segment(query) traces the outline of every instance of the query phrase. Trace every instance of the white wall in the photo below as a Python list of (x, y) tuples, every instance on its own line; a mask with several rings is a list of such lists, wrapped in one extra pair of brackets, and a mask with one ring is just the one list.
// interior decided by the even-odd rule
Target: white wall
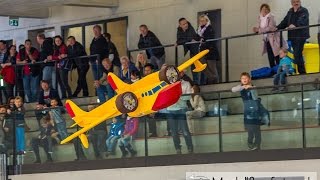
[[(270, 3), (272, 11), (276, 16), (278, 21), (285, 15), (290, 6), (290, 0), (231, 0), (135, 0), (120, 0), (120, 4), (118, 8), (110, 9), (95, 8), (75, 7), (53, 7), (50, 11), (50, 18), (41, 20), (29, 19), (20, 19), (20, 26), (16, 28), (8, 26), (8, 17), (0, 17), (0, 39), (15, 39), (18, 44), (22, 43), (27, 37), (27, 30), (43, 28), (44, 27), (55, 27), (56, 34), (61, 34), (61, 25), (70, 25), (85, 22), (108, 19), (118, 17), (129, 16), (129, 49), (135, 48), (138, 40), (138, 26), (143, 23), (148, 25), (152, 31), (154, 31), (163, 44), (173, 43), (175, 40), (177, 21), (180, 17), (187, 17), (195, 27), (197, 20), (197, 12), (207, 10), (222, 9), (222, 36), (227, 36), (251, 33), (252, 26), (255, 25), (261, 3)], [(267, 65), (267, 57), (261, 57), (261, 37), (250, 37), (230, 41), (230, 69), (232, 79), (237, 79), (240, 72)], [(310, 24), (316, 24), (320, 5), (320, 1), (316, 0), (303, 0), (303, 5), (309, 9), (310, 13)], [(167, 50), (167, 60), (173, 63), (173, 47)], [(311, 41), (316, 43), (316, 30), (313, 29)]]
[(318, 179), (320, 179), (319, 172), (320, 174), (320, 160), (301, 160), (297, 161), (283, 161), (261, 162), (239, 163), (212, 164), (202, 165), (176, 166), (149, 167), (145, 168), (112, 169), (106, 170), (79, 171), (69, 172), (54, 173), (40, 174), (35, 174), (16, 176), (11, 176), (12, 180), (58, 180), (86, 180), (90, 179), (101, 180), (113, 179), (120, 180), (145, 180), (149, 179), (156, 180), (183, 180), (186, 176), (186, 172), (314, 172), (318, 173)]

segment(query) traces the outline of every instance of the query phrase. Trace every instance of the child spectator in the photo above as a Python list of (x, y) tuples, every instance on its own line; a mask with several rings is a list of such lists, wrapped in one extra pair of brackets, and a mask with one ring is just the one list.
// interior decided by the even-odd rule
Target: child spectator
[[(6, 153), (9, 149), (12, 149), (13, 145), (13, 120), (11, 115), (9, 114), (10, 110), (4, 107), (0, 109), (3, 115), (3, 122), (2, 126), (4, 131), (4, 143)], [(6, 109), (6, 112), (4, 112), (4, 109)]]
[(5, 134), (3, 126), (4, 124), (4, 119), (7, 112), (7, 110), (5, 106), (1, 105), (0, 108), (0, 153), (4, 153), (5, 151), (5, 147), (4, 143), (5, 139)]
[(255, 89), (252, 88), (254, 87), (251, 83), (251, 78), (249, 74), (250, 73), (245, 72), (243, 73), (242, 73), (240, 77), (241, 81), (241, 84), (237, 86), (232, 88), (232, 92), (240, 92), (244, 105), (244, 124), (245, 128), (248, 133), (248, 144), (249, 150), (259, 150), (261, 145), (261, 132), (260, 127), (261, 123), (259, 117), (259, 107), (260, 103), (258, 99), (257, 93)]
[(47, 157), (47, 162), (51, 162), (53, 161), (50, 152), (49, 154), (50, 148), (49, 143), (51, 136), (51, 135), (54, 131), (53, 127), (50, 122), (44, 118), (41, 120), (41, 124), (40, 133), (36, 138), (34, 138), (31, 140), (32, 148), (34, 152), (36, 157), (36, 161), (33, 163), (41, 163), (39, 148), (39, 146), (43, 147)]
[(139, 122), (138, 118), (132, 118), (128, 116), (126, 120), (124, 131), (122, 136), (119, 141), (119, 147), (122, 153), (122, 158), (126, 157), (128, 153), (128, 150), (131, 154), (131, 157), (135, 156), (137, 153), (133, 148), (131, 144), (131, 142), (138, 131), (139, 123)]
[(286, 76), (290, 75), (294, 70), (293, 69), (292, 65), (292, 61), (287, 55), (288, 52), (287, 49), (282, 48), (279, 55), (281, 59), (279, 65), (277, 72), (277, 73), (274, 78), (274, 84), (276, 87), (273, 88), (273, 91), (278, 91), (276, 90), (284, 91), (287, 89), (284, 87), (278, 88), (277, 86), (280, 85), (285, 85), (286, 83)]
[(134, 69), (131, 73), (131, 83), (135, 83), (135, 82), (139, 81), (140, 77), (140, 75), (139, 71), (135, 70)]
[(24, 154), (25, 150), (25, 121), (24, 116), (25, 110), (23, 106), (23, 101), (22, 97), (18, 96), (17, 95), (14, 102), (15, 106), (12, 113), (13, 113), (13, 118), (15, 122), (16, 134), (16, 149), (19, 155), (20, 153), (20, 155)]
[(50, 119), (53, 120), (55, 126), (61, 138), (62, 139), (68, 138), (67, 137), (68, 135), (66, 126), (66, 122), (61, 113), (61, 107), (58, 106), (58, 99), (54, 98), (52, 98), (51, 101), (51, 108), (49, 112), (50, 116)]
[(7, 105), (8, 103), (8, 108), (9, 110), (13, 110), (15, 106), (14, 105), (15, 97), (9, 97), (8, 100)]
[(188, 125), (191, 134), (192, 132), (193, 134), (194, 125), (194, 121), (192, 121), (192, 118), (199, 118), (204, 117), (207, 111), (206, 108), (203, 98), (199, 95), (197, 94), (200, 93), (200, 89), (199, 86), (195, 85), (192, 88), (192, 92), (193, 94), (190, 99), (190, 103), (193, 109), (192, 111), (187, 111), (186, 113), (186, 117)]
[(114, 154), (115, 149), (114, 148), (116, 144), (118, 139), (122, 137), (121, 136), (124, 130), (123, 123), (119, 122), (118, 121), (116, 118), (113, 118), (111, 125), (110, 132), (109, 131), (109, 136), (106, 141), (107, 151), (106, 156), (111, 155), (109, 154)]

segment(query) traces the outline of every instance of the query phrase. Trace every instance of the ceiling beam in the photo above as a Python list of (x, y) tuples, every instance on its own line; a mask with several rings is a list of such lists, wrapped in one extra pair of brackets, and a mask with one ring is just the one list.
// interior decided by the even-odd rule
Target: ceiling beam
[(118, 7), (119, 5), (119, 0), (65, 0), (63, 4), (67, 6), (72, 6), (89, 7), (108, 8)]

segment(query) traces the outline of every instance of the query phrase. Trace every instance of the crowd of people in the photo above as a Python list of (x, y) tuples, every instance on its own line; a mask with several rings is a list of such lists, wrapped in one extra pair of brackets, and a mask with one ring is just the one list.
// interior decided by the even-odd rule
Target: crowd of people
[[(84, 46), (76, 40), (75, 36), (68, 36), (66, 45), (61, 36), (47, 37), (43, 34), (38, 34), (37, 39), (40, 49), (34, 47), (29, 39), (17, 49), (15, 45), (6, 46), (6, 41), (0, 41), (0, 56), (1, 72), (5, 85), (0, 92), (0, 104), (9, 104), (0, 106), (0, 121), (1, 125), (0, 132), (0, 150), (5, 151), (13, 147), (13, 127), (16, 134), (16, 151), (20, 154), (25, 154), (25, 142), (24, 131), (29, 129), (25, 122), (23, 103), (37, 102), (35, 113), (39, 128), (40, 134), (31, 140), (32, 148), (36, 156), (36, 163), (40, 163), (39, 146), (43, 147), (47, 155), (47, 160), (51, 161), (52, 146), (68, 136), (61, 99), (78, 97), (81, 90), (84, 97), (89, 96), (89, 86), (85, 78), (91, 66), (94, 79), (93, 86), (96, 90), (99, 102), (103, 103), (115, 96), (115, 92), (107, 80), (107, 74), (111, 72), (127, 83), (133, 83), (146, 76), (166, 66), (166, 56), (164, 48), (151, 48), (162, 45), (157, 36), (144, 24), (139, 26), (140, 36), (138, 47), (142, 49), (146, 48), (146, 52), (140, 52), (134, 61), (132, 57), (120, 56), (116, 47), (108, 33), (102, 34), (102, 28), (98, 24), (93, 27), (94, 37), (90, 45), (90, 58), (86, 52)], [(202, 97), (198, 94), (200, 90), (199, 85), (219, 83), (220, 78), (217, 68), (217, 61), (221, 60), (215, 41), (206, 42), (206, 40), (215, 38), (215, 33), (209, 18), (202, 14), (199, 18), (199, 26), (196, 30), (186, 18), (180, 18), (178, 22), (176, 45), (183, 45), (185, 54), (190, 53), (190, 57), (205, 49), (211, 50), (201, 61), (208, 65), (203, 74), (193, 73), (191, 79), (184, 72), (180, 72), (183, 94), (196, 94), (194, 95), (181, 97), (177, 103), (167, 108), (167, 127), (168, 135), (172, 136), (177, 155), (181, 153), (180, 133), (184, 136), (188, 152), (192, 153), (194, 149), (191, 136), (193, 132), (193, 118), (200, 118), (206, 115), (207, 110)], [(114, 154), (117, 142), (124, 158), (129, 152), (134, 157), (137, 153), (131, 144), (138, 130), (139, 118), (126, 117), (125, 122), (120, 122), (118, 118), (114, 118), (108, 135), (105, 122), (90, 131), (89, 138), (93, 145), (96, 158), (101, 158), (104, 151), (107, 156)], [(257, 33), (264, 33), (280, 29), (291, 28), (309, 25), (309, 17), (308, 10), (301, 6), (301, 0), (291, 0), (292, 7), (280, 24), (276, 25), (275, 18), (271, 13), (271, 7), (267, 4), (261, 5), (258, 25), (252, 30)], [(271, 68), (279, 64), (278, 72), (274, 80), (274, 85), (282, 85), (286, 83), (286, 76), (292, 73), (291, 61), (287, 56), (287, 43), (280, 36), (279, 32), (263, 34), (263, 53), (267, 53)], [(292, 44), (295, 59), (294, 63), (298, 65), (299, 74), (306, 74), (302, 53), (304, 42), (310, 37), (308, 29), (289, 31), (288, 38)], [(245, 73), (241, 75), (241, 85), (232, 90), (241, 92), (244, 101), (250, 99), (256, 100), (255, 92), (251, 90), (251, 80), (249, 74)], [(255, 122), (249, 122), (255, 126), (246, 126), (250, 137), (248, 141), (251, 150), (260, 149), (261, 140), (260, 129)], [(157, 137), (155, 113), (144, 117), (148, 123), (150, 137)], [(72, 91), (68, 81), (69, 74), (72, 69), (77, 69), (78, 77), (76, 90)], [(86, 158), (79, 141), (79, 138), (73, 141), (78, 161)], [(89, 106), (87, 110), (92, 110), (95, 106)], [(280, 90), (276, 86), (274, 90)]]

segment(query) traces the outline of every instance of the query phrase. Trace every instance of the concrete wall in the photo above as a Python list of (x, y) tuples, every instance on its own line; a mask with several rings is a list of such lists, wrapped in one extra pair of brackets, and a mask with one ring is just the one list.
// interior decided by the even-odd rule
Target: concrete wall
[[(8, 17), (0, 17), (0, 39), (15, 39), (18, 44), (22, 43), (27, 37), (27, 30), (37, 29), (47, 27), (55, 27), (56, 34), (61, 34), (61, 25), (70, 25), (85, 22), (108, 19), (118, 17), (129, 16), (128, 44), (130, 49), (135, 48), (138, 40), (138, 26), (144, 23), (148, 25), (151, 30), (155, 32), (163, 44), (173, 43), (175, 39), (177, 23), (178, 18), (185, 17), (196, 27), (197, 21), (197, 12), (218, 9), (222, 9), (222, 36), (227, 36), (251, 33), (252, 26), (255, 25), (261, 3), (269, 3), (278, 21), (284, 16), (290, 6), (290, 0), (257, 0), (253, 1), (247, 0), (214, 0), (147, 0), (120, 0), (119, 8), (110, 9), (78, 7), (54, 7), (50, 9), (50, 18), (46, 19), (20, 19), (20, 26), (16, 28), (8, 26)], [(267, 65), (267, 57), (261, 57), (261, 37), (249, 37), (230, 41), (230, 65), (231, 79), (237, 79), (240, 72)], [(302, 4), (310, 10), (310, 24), (317, 24), (317, 14), (319, 11), (320, 1), (308, 0), (304, 0)], [(173, 52), (173, 48), (167, 48), (167, 60), (172, 63), (174, 58)], [(313, 30), (311, 42), (316, 42), (316, 31)], [(181, 54), (180, 59), (184, 59)]]
[(214, 164), (201, 165), (179, 166), (171, 166), (140, 168), (120, 169), (100, 170), (88, 171), (66, 172), (58, 173), (42, 174), (38, 174), (15, 176), (10, 177), (13, 180), (55, 180), (59, 179), (64, 180), (86, 180), (90, 179), (101, 180), (107, 179), (128, 180), (143, 180), (147, 179), (158, 180), (181, 180), (186, 179), (186, 172), (313, 172), (320, 173), (320, 168), (319, 166), (320, 160), (302, 160), (298, 161), (284, 161), (262, 162), (240, 163)]

